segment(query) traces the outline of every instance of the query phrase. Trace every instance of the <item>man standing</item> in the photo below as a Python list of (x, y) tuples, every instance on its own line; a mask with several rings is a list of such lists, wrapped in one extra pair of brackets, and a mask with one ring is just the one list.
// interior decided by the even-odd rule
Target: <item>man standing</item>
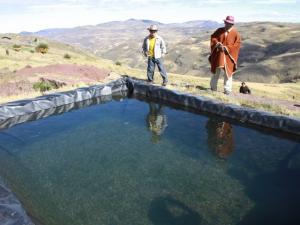
[(217, 91), (217, 85), (220, 74), (223, 73), (224, 75), (224, 94), (230, 94), (232, 90), (232, 77), (237, 68), (237, 64), (238, 56), (241, 44), (241, 40), (240, 35), (237, 30), (233, 27), (234, 25), (234, 16), (227, 16), (224, 22), (225, 26), (216, 30), (211, 36), (211, 54), (209, 59), (211, 66), (211, 71), (213, 74), (211, 78), (210, 86), (212, 91)]
[(166, 46), (164, 40), (159, 36), (157, 34), (158, 29), (156, 25), (151, 25), (148, 29), (150, 34), (144, 39), (143, 46), (143, 53), (147, 58), (148, 56), (148, 61), (147, 74), (148, 82), (152, 83), (154, 76), (155, 66), (156, 64), (158, 68), (161, 75), (163, 79), (163, 81), (162, 85), (166, 87), (168, 80), (167, 74), (163, 65), (162, 58), (166, 53)]

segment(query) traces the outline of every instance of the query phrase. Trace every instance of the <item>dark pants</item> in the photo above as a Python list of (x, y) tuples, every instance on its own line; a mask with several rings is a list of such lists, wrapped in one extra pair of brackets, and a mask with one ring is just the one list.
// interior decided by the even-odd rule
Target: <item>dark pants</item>
[(162, 60), (161, 58), (156, 59), (152, 57), (148, 57), (148, 62), (147, 73), (148, 81), (153, 81), (154, 74), (155, 68), (155, 64), (156, 64), (163, 79), (163, 82), (168, 82), (168, 79), (167, 74), (163, 65)]

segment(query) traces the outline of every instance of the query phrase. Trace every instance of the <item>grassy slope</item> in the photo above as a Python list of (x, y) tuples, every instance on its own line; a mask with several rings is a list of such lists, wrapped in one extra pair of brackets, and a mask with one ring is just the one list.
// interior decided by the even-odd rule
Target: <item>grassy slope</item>
[[(1, 72), (0, 83), (11, 82), (18, 80), (19, 78), (14, 76), (12, 71), (20, 69), (28, 65), (33, 67), (61, 63), (67, 64), (90, 65), (110, 70), (115, 73), (102, 82), (108, 81), (119, 77), (118, 73), (122, 75), (126, 74), (141, 79), (145, 79), (146, 75), (144, 70), (134, 69), (124, 65), (120, 66), (115, 65), (112, 61), (99, 58), (90, 53), (84, 52), (71, 46), (62, 44), (55, 42), (47, 41), (50, 48), (49, 52), (45, 55), (29, 52), (34, 49), (34, 44), (29, 42), (34, 38), (28, 37), (14, 36), (14, 41), (10, 43), (0, 43), (0, 70)], [(194, 87), (188, 88), (185, 86), (190, 85), (199, 86), (204, 89), (209, 87), (209, 78), (204, 78), (187, 75), (184, 76), (170, 73), (170, 84), (168, 88), (200, 95), (211, 97), (226, 102), (258, 108), (282, 114), (300, 116), (299, 111), (293, 111), (285, 109), (285, 107), (275, 104), (259, 104), (245, 100), (238, 100), (231, 97), (225, 96), (220, 92), (212, 93), (207, 92)], [(296, 83), (274, 84), (252, 83), (247, 83), (251, 88), (253, 93), (258, 96), (280, 99), (300, 102), (300, 82)], [(22, 95), (4, 97), (0, 95), (0, 103), (21, 99), (34, 97), (41, 94), (38, 92), (29, 92)], [(13, 43), (23, 44), (21, 51), (19, 52), (12, 50)], [(68, 86), (59, 90), (68, 90), (87, 85), (88, 84), (81, 83), (74, 86)], [(233, 82), (233, 90), (238, 93), (239, 82)], [(71, 55), (71, 59), (64, 59), (63, 56), (67, 53)], [(8, 48), (10, 51), (10, 55), (6, 56), (4, 51)], [(161, 81), (160, 76), (156, 74), (158, 85)], [(221, 92), (222, 85), (220, 80), (220, 90)]]
[[(249, 23), (238, 23), (236, 26), (242, 37), (242, 48), (238, 63), (239, 70), (235, 77), (245, 81), (272, 83), (277, 83), (280, 81), (290, 81), (299, 78), (300, 64), (298, 63), (300, 59), (300, 23), (255, 22)], [(66, 30), (59, 34), (50, 32), (46, 37), (67, 43), (79, 45), (92, 51), (101, 57), (113, 60), (115, 62), (119, 61), (132, 67), (140, 69), (144, 67), (144, 60), (141, 53), (141, 43), (143, 39), (147, 34), (146, 28), (150, 25), (141, 20), (130, 21), (132, 20), (104, 24), (100, 24), (96, 26), (84, 26)], [(191, 24), (188, 26), (185, 24), (161, 24), (159, 27), (159, 34), (163, 36), (167, 43), (168, 53), (165, 60), (165, 64), (168, 71), (180, 74), (190, 74), (205, 77), (210, 76), (208, 61), (210, 35), (216, 28), (208, 27), (202, 28), (196, 24)]]

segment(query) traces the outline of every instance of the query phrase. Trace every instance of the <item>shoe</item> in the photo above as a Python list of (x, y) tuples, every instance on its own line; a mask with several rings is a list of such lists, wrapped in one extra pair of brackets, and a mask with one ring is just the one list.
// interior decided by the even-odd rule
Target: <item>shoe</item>
[(148, 82), (147, 80), (148, 84), (153, 84), (153, 80), (148, 80)]
[(168, 83), (164, 81), (162, 84), (162, 86), (166, 86), (167, 84)]

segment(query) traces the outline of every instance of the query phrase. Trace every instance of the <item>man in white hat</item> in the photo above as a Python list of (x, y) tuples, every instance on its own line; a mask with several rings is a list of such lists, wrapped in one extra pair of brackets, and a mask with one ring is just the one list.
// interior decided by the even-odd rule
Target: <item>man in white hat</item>
[(145, 37), (144, 41), (143, 42), (143, 53), (147, 58), (148, 56), (148, 61), (147, 74), (148, 82), (152, 83), (154, 76), (155, 66), (156, 64), (158, 68), (163, 80), (162, 86), (166, 86), (168, 81), (168, 77), (165, 69), (163, 65), (162, 58), (166, 53), (166, 46), (164, 41), (162, 37), (158, 36), (157, 33), (158, 29), (156, 25), (152, 25), (148, 28), (149, 32), (149, 35)]

